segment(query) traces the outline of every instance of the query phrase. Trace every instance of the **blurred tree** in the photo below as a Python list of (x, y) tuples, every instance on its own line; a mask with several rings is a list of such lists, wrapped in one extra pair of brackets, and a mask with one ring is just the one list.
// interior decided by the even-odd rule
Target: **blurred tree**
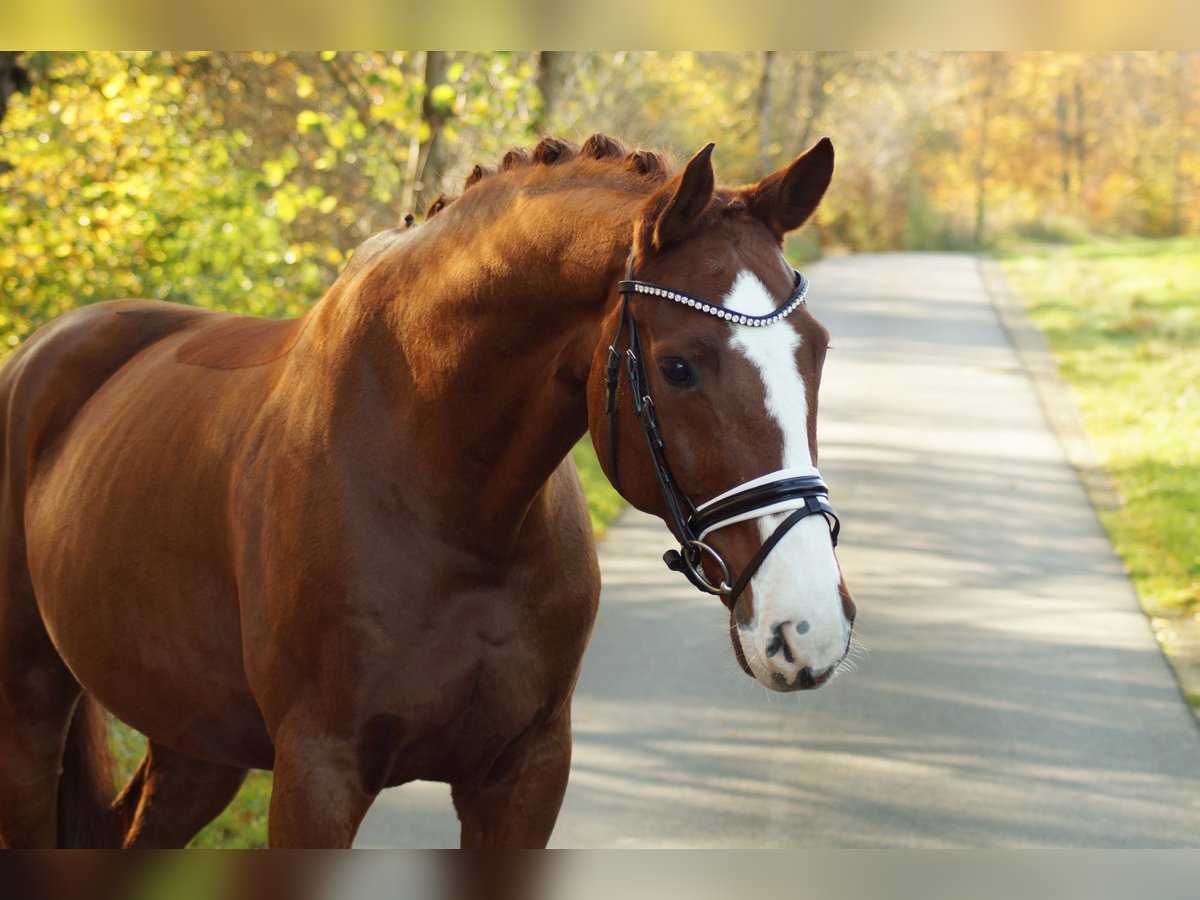
[(265, 314), (296, 314), (319, 295), (357, 244), (374, 231), (398, 224), (420, 188), (432, 192), (443, 187), (446, 173), (465, 174), (465, 152), (497, 154), (504, 145), (525, 140), (530, 119), (529, 54), (265, 53), (27, 53), (22, 64), (34, 74), (29, 94), (12, 96), (0, 133), (0, 157), (14, 160), (14, 170), (0, 174), (0, 235), (0, 283), (8, 302), (0, 310), (0, 338), (10, 346), (37, 324), (78, 303), (121, 296), (153, 296)]
[(128, 295), (155, 296), (274, 315), (298, 313), (328, 285), (355, 245), (443, 191), (455, 195), (472, 163), (494, 164), (506, 148), (549, 132), (580, 140), (598, 129), (684, 158), (709, 141), (717, 141), (719, 174), (727, 184), (753, 181), (828, 134), (838, 149), (838, 173), (815, 222), (799, 239), (861, 249), (974, 246), (1009, 233), (1046, 240), (1097, 230), (1166, 234), (1200, 230), (1200, 57), (1194, 53), (979, 53), (792, 51), (712, 53), (584, 52), (57, 53), (0, 51), (0, 292), (0, 339), (10, 346), (37, 324), (78, 302)]
[(772, 136), (774, 87), (774, 71), (777, 51), (764, 51), (758, 93), (758, 160), (760, 169), (765, 172), (771, 170), (773, 157)]
[(561, 51), (543, 51), (538, 53), (536, 82), (541, 101), (530, 128), (536, 136), (542, 136), (548, 133), (548, 124), (554, 120), (554, 115), (557, 110), (559, 97), (573, 63), (573, 56), (582, 56)]
[(7, 109), (9, 98), (15, 93), (25, 90), (28, 85), (28, 76), (25, 70), (18, 64), (19, 51), (0, 51), (0, 122), (2, 122)]
[(448, 159), (447, 142), (443, 137), (443, 130), (447, 121), (453, 116), (458, 93), (448, 82), (448, 54), (443, 51), (426, 51), (424, 57), (422, 81), (424, 88), (421, 104), (422, 115), (415, 152), (411, 154), (408, 181), (413, 194), (412, 206), (423, 207), (435, 198), (432, 184), (444, 175), (443, 169)]
[(973, 66), (976, 70), (978, 86), (977, 91), (979, 130), (973, 162), (975, 181), (975, 213), (973, 235), (973, 244), (977, 247), (983, 247), (986, 223), (989, 150), (989, 140), (1003, 55), (993, 52), (974, 55)]
[[(24, 90), (28, 87), (28, 74), (18, 63), (19, 51), (0, 51), (0, 123), (2, 123), (6, 114), (10, 97), (14, 94)], [(11, 164), (0, 158), (0, 172), (5, 171), (11, 168)]]

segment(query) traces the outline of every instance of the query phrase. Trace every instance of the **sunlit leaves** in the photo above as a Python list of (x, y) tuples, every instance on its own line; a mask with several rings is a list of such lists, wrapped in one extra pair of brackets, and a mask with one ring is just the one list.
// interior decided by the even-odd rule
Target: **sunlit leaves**
[[(978, 184), (985, 188), (987, 232), (1049, 236), (1103, 229), (1163, 233), (1200, 228), (1200, 103), (1200, 56), (1174, 53), (1009, 53), (1005, 55), (778, 51), (768, 75), (764, 53), (561, 53), (550, 84), (535, 52), (451, 52), (427, 85), (425, 52), (25, 53), (32, 89), (13, 98), (0, 132), (0, 213), (0, 288), (5, 298), (0, 343), (81, 302), (135, 294), (279, 314), (300, 311), (329, 284), (346, 254), (374, 231), (396, 225), (426, 197), (458, 193), (472, 163), (494, 164), (506, 149), (552, 132), (580, 140), (597, 129), (683, 157), (716, 140), (718, 174), (727, 184), (754, 180), (828, 133), (838, 148), (837, 175), (807, 239), (862, 249), (961, 245), (971, 237)], [(997, 58), (985, 148), (980, 127), (983, 75)], [(436, 164), (420, 172), (421, 154), (432, 134), (430, 120), (441, 127)]]
[(439, 110), (450, 110), (453, 106), (457, 98), (457, 92), (450, 84), (440, 84), (433, 87), (430, 92), (430, 100), (433, 107)]
[(326, 118), (320, 113), (311, 109), (301, 109), (296, 116), (296, 129), (301, 135), (313, 130), (318, 130), (323, 127)]
[(420, 78), (421, 53), (26, 53), (34, 84), (27, 95), (15, 97), (0, 131), (0, 159), (11, 162), (12, 171), (0, 172), (0, 235), (0, 288), (5, 298), (0, 350), (67, 309), (93, 300), (141, 295), (272, 315), (296, 314), (321, 295), (352, 248), (376, 230), (397, 224), (407, 211), (398, 208), (418, 145), (431, 134), (422, 114), (422, 101), (456, 116), (442, 134), (449, 159), (463, 162), (437, 175), (459, 176), (468, 155), (492, 159), (510, 145), (528, 141), (534, 54), (451, 54), (442, 83), (426, 86)]
[[(177, 66), (209, 58), (96, 53), (58, 55), (49, 60), (45, 78), (13, 106), (3, 125), (3, 154), (15, 167), (0, 177), (6, 203), (0, 205), (0, 231), (17, 235), (0, 256), (0, 285), (7, 301), (0, 336), (7, 346), (43, 322), (80, 303), (123, 296), (146, 296), (275, 314), (297, 312), (321, 290), (334, 269), (320, 249), (313, 247), (314, 262), (294, 266), (282, 261), (289, 240), (284, 221), (266, 214), (266, 207), (300, 159), (287, 150), (252, 170), (240, 164), (253, 138), (241, 127), (222, 127), (223, 117), (205, 103), (197, 82), (178, 75)], [(319, 188), (287, 196), (294, 207), (309, 203), (327, 213), (338, 203)]]

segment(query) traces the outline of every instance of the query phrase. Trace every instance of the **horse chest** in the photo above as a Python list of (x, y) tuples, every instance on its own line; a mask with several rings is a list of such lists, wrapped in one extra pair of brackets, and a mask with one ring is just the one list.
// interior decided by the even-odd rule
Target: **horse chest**
[(444, 598), (445, 613), (441, 625), (414, 642), (408, 635), (394, 642), (390, 675), (377, 684), (378, 696), (367, 707), (374, 711), (363, 725), (361, 765), (378, 786), (399, 784), (416, 779), (458, 781), (480, 776), (524, 734), (558, 712), (569, 699), (594, 618), (595, 601), (560, 590), (556, 595), (557, 603), (523, 605), (518, 597), (502, 592)]

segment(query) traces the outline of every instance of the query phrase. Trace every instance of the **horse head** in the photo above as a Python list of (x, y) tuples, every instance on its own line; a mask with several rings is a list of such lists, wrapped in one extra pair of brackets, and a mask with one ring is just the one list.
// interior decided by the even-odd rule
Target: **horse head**
[(732, 646), (742, 669), (767, 687), (783, 691), (816, 687), (828, 681), (848, 652), (855, 609), (835, 555), (838, 522), (817, 469), (816, 402), (829, 334), (803, 303), (808, 281), (785, 261), (782, 239), (812, 216), (832, 177), (834, 155), (827, 138), (784, 168), (742, 189), (716, 188), (709, 144), (646, 201), (634, 223), (625, 278), (616, 286), (589, 374), (589, 421), (592, 438), (606, 475), (631, 504), (666, 520), (682, 546), (665, 558), (703, 590), (719, 595), (729, 609)]

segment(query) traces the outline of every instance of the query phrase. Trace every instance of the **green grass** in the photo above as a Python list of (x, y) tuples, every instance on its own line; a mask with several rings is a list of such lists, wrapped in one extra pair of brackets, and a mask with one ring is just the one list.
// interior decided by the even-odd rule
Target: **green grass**
[(1065, 379), (1073, 386), (1090, 436), (1101, 462), (1113, 477), (1125, 502), (1118, 510), (1101, 510), (1101, 517), (1129, 571), (1147, 612), (1161, 616), (1200, 616), (1200, 237), (1168, 239), (1097, 239), (1067, 247), (1005, 252), (1000, 255), (1014, 288), (1025, 297), (1031, 317), (1047, 337)]
[[(218, 817), (199, 833), (189, 846), (196, 848), (252, 848), (265, 847), (267, 843), (267, 815), (270, 801), (271, 773), (255, 770), (250, 773), (236, 798)], [(114, 720), (110, 729), (110, 740), (116, 763), (118, 785), (123, 786), (136, 768), (145, 748), (145, 738), (137, 732)]]
[[(267, 815), (270, 801), (271, 777), (270, 772), (252, 771), (235, 800), (193, 840), (190, 846), (196, 848), (246, 848), (265, 847), (267, 840)], [(574, 449), (573, 454), (583, 482), (594, 529), (599, 536), (625, 504), (608, 482), (600, 468), (589, 439), (585, 437)], [(111, 741), (117, 763), (118, 783), (123, 785), (133, 773), (144, 751), (145, 741), (144, 736), (115, 721), (111, 729)]]
[(609, 483), (601, 468), (589, 437), (585, 435), (575, 446), (572, 453), (582, 481), (594, 530), (597, 536), (602, 536), (610, 523), (625, 506), (625, 502)]

